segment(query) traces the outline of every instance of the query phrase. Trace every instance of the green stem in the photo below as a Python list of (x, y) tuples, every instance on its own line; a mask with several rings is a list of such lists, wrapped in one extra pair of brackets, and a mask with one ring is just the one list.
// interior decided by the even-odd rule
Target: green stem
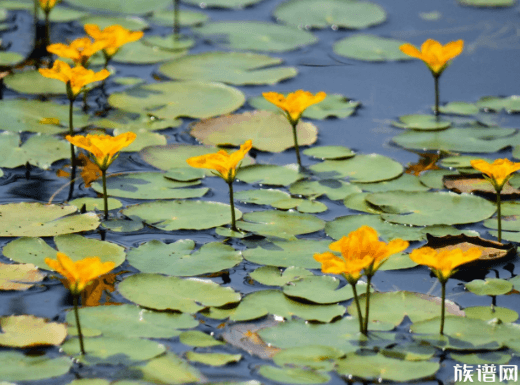
[(499, 190), (497, 193), (497, 208), (498, 226), (498, 242), (501, 242), (501, 232), (502, 228), (501, 223), (501, 193)]
[(441, 76), (435, 75), (434, 74), (435, 92), (435, 110), (434, 112), (436, 116), (439, 116), (439, 77)]
[(34, 25), (36, 29), (39, 19), (39, 8), (40, 10), (39, 2), (38, 0), (34, 0)]
[(83, 338), (80, 322), (78, 308), (78, 304), (79, 294), (73, 294), (73, 302), (75, 317), (77, 328), (80, 345), (80, 351), (81, 355), (85, 355), (86, 353), (85, 352)]
[(49, 44), (50, 46), (50, 22), (49, 17), (50, 11), (44, 11), (45, 17), (45, 46), (46, 48)]
[[(70, 142), (71, 160), (71, 173), (70, 186), (68, 200), (72, 199), (74, 188), (74, 183), (76, 176), (76, 167), (75, 150), (74, 145)], [(69, 111), (69, 135), (74, 137), (73, 120), (73, 106), (74, 100), (70, 98)]]
[(104, 216), (105, 220), (108, 220), (108, 199), (107, 195), (106, 176), (106, 170), (101, 170), (102, 174), (103, 191), (104, 207)]
[(367, 276), (367, 282), (365, 310), (364, 328), (364, 332), (363, 334), (367, 335), (368, 333), (368, 328), (369, 312), (370, 298), (370, 294), (371, 280), (372, 276), (370, 275), (371, 276)]
[(364, 330), (363, 318), (361, 313), (361, 309), (357, 292), (356, 284), (357, 282), (355, 283), (351, 283), (352, 288), (356, 305), (358, 316), (359, 321), (360, 331), (362, 334), (366, 335), (365, 331)]
[(180, 26), (179, 19), (179, 0), (173, 0), (174, 13), (173, 34), (174, 47), (175, 49), (175, 44), (179, 39)]
[(301, 163), (299, 147), (298, 143), (297, 132), (296, 127), (298, 123), (298, 121), (291, 121), (292, 130), (296, 154), (297, 160), (297, 162), (300, 168), (302, 168), (302, 164)]
[(233, 181), (229, 182), (228, 183), (230, 194), (229, 193), (230, 197), (231, 217), (231, 230), (237, 232), (239, 231), (237, 227), (236, 226), (236, 220), (235, 215), (234, 200), (232, 182)]
[(445, 313), (445, 307), (446, 287), (446, 282), (448, 281), (443, 281), (445, 282), (441, 282), (442, 291), (441, 298), (442, 296), (441, 311), (441, 320), (440, 331), (440, 335), (444, 335), (444, 331)]

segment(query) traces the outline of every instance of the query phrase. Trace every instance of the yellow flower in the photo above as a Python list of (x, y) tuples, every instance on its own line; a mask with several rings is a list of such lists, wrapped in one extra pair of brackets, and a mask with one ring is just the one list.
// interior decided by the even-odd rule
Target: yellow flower
[(429, 247), (424, 247), (415, 250), (410, 254), (410, 258), (416, 263), (430, 267), (441, 283), (446, 282), (456, 271), (457, 267), (464, 264), (478, 259), (481, 255), (481, 250), (475, 247), (464, 252), (459, 248), (451, 250), (442, 250), (438, 251)]
[(73, 295), (79, 295), (89, 283), (98, 277), (107, 273), (115, 267), (115, 262), (108, 262), (102, 263), (99, 257), (87, 257), (74, 263), (66, 254), (57, 251), (57, 260), (46, 258), (45, 263), (50, 267), (65, 277), (67, 281), (69, 290), (71, 291)]
[(319, 92), (315, 95), (307, 91), (299, 90), (286, 96), (275, 92), (267, 92), (262, 94), (264, 98), (284, 111), (292, 124), (296, 124), (300, 118), (305, 109), (324, 100), (326, 96), (326, 92)]
[(94, 160), (97, 165), (102, 171), (106, 171), (110, 165), (117, 157), (117, 153), (123, 148), (131, 144), (136, 139), (136, 134), (132, 132), (126, 132), (115, 137), (108, 135), (94, 135), (88, 134), (86, 137), (84, 136), (77, 135), (73, 137), (69, 135), (66, 136), (66, 140), (76, 146), (84, 149), (90, 152), (94, 156)]
[(59, 0), (39, 0), (40, 6), (45, 13), (50, 12)]
[(363, 226), (355, 231), (351, 232), (348, 236), (344, 236), (339, 240), (329, 245), (330, 250), (340, 252), (342, 257), (337, 256), (329, 252), (314, 255), (314, 259), (322, 263), (322, 272), (336, 274), (344, 274), (348, 281), (353, 284), (360, 278), (362, 269), (367, 276), (372, 276), (388, 257), (404, 250), (408, 247), (409, 242), (399, 239), (392, 240), (388, 244), (378, 240), (378, 235), (375, 229), (368, 226)]
[(497, 192), (501, 191), (505, 183), (511, 178), (512, 174), (520, 169), (520, 163), (514, 163), (507, 159), (497, 159), (491, 164), (486, 161), (481, 159), (479, 159), (470, 161), (472, 167), (481, 172), (485, 175), (495, 188)]
[(85, 66), (90, 57), (99, 51), (105, 48), (106, 42), (102, 41), (97, 41), (93, 42), (89, 37), (83, 37), (74, 40), (68, 45), (60, 43), (50, 45), (47, 47), (47, 51), (61, 57), (71, 59), (76, 65)]
[(400, 50), (404, 53), (415, 58), (421, 59), (428, 67), (431, 71), (433, 75), (437, 77), (441, 75), (441, 74), (447, 66), (449, 61), (459, 55), (463, 51), (464, 41), (460, 40), (450, 42), (443, 46), (439, 42), (432, 39), (428, 39), (422, 44), (420, 52), (415, 46), (408, 43), (400, 46)]
[(60, 60), (56, 60), (52, 68), (50, 69), (39, 69), (40, 74), (48, 78), (58, 79), (66, 84), (67, 88), (67, 94), (70, 100), (74, 100), (81, 91), (83, 87), (88, 84), (106, 79), (110, 74), (108, 70), (104, 69), (96, 73), (93, 71), (80, 66), (72, 68), (66, 63)]
[(140, 31), (133, 32), (119, 25), (108, 26), (102, 30), (95, 24), (84, 24), (85, 32), (97, 41), (104, 41), (106, 45), (104, 49), (105, 56), (111, 57), (116, 54), (120, 47), (128, 43), (136, 41), (142, 38), (144, 32)]
[(228, 183), (232, 183), (234, 181), (239, 163), (243, 160), (246, 155), (252, 148), (252, 140), (248, 140), (240, 146), (240, 149), (230, 154), (223, 150), (221, 150), (216, 153), (193, 157), (187, 159), (187, 163), (191, 166), (197, 168), (204, 168), (217, 171), (222, 178)]

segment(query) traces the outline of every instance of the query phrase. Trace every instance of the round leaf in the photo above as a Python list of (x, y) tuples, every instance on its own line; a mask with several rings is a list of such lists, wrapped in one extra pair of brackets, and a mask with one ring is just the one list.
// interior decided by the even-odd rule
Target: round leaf
[(400, 128), (416, 130), (421, 131), (437, 131), (446, 129), (451, 126), (451, 122), (447, 121), (439, 120), (436, 116), (428, 115), (415, 114), (413, 115), (404, 115), (399, 117), (399, 122), (393, 122), (392, 125)]
[(399, 50), (399, 47), (407, 42), (403, 41), (366, 34), (355, 34), (357, 35), (350, 36), (336, 42), (333, 47), (335, 53), (348, 58), (365, 61), (373, 61), (378, 62), (392, 60), (411, 60), (412, 58)]
[(12, 316), (0, 318), (0, 325), (2, 332), (0, 335), (0, 345), (4, 346), (22, 348), (51, 345), (60, 345), (65, 339), (67, 335), (67, 329), (65, 325), (48, 321), (42, 318), (38, 318), (31, 315), (22, 315), (20, 316)]
[(495, 296), (505, 294), (513, 290), (513, 284), (508, 281), (502, 279), (492, 278), (488, 278), (484, 280), (477, 279), (465, 284), (466, 289), (473, 293), (477, 295), (481, 295)]
[(0, 354), (0, 378), (5, 381), (29, 381), (46, 379), (60, 376), (68, 372), (73, 363), (70, 359), (66, 357), (50, 358), (46, 356), (29, 356), (17, 351), (2, 351)]
[(300, 368), (292, 368), (288, 367), (282, 368), (278, 368), (271, 366), (264, 365), (259, 367), (258, 373), (263, 376), (273, 381), (291, 384), (320, 384), (330, 382), (330, 377), (328, 374), (312, 370)]
[(115, 13), (138, 14), (144, 14), (158, 9), (162, 9), (171, 3), (170, 0), (149, 0), (145, 2), (138, 0), (112, 0), (108, 2), (104, 0), (65, 0), (70, 4), (77, 7), (97, 10), (100, 11), (106, 11)]
[(242, 354), (235, 354), (213, 353), (198, 353), (191, 351), (186, 352), (186, 357), (189, 361), (202, 363), (203, 364), (213, 366), (223, 366), (229, 363), (238, 362), (242, 358)]
[(237, 173), (236, 178), (241, 181), (252, 184), (256, 184), (274, 186), (285, 186), (295, 182), (305, 176), (299, 172), (299, 168), (296, 164), (292, 164), (284, 166), (272, 165), (262, 165), (258, 164), (240, 168)]

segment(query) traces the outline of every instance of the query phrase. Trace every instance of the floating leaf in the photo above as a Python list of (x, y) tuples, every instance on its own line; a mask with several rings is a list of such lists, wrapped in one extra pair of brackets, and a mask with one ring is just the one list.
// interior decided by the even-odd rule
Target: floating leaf
[(436, 116), (428, 115), (415, 114), (413, 115), (404, 115), (399, 117), (399, 122), (392, 122), (392, 125), (396, 127), (421, 131), (434, 131), (445, 130), (451, 126), (451, 122), (447, 121), (439, 120)]
[(357, 155), (351, 159), (343, 160), (327, 160), (309, 167), (313, 172), (322, 178), (349, 178), (350, 182), (365, 183), (369, 183), (392, 179), (396, 178), (403, 173), (403, 168), (401, 164), (388, 157), (377, 154), (371, 154), (367, 155)]
[(376, 62), (392, 60), (411, 60), (412, 58), (399, 50), (399, 47), (407, 42), (403, 41), (366, 34), (357, 34), (337, 41), (332, 48), (336, 54), (352, 59), (367, 61), (376, 61)]
[[(201, 121), (193, 125), (190, 134), (203, 144), (210, 145), (233, 145), (237, 146), (241, 144), (246, 140), (252, 139), (253, 147), (261, 151), (278, 152), (282, 152), (287, 149), (294, 147), (294, 141), (291, 126), (286, 117), (276, 113), (264, 111), (253, 111), (240, 114), (228, 115)], [(298, 137), (298, 141), (300, 146), (313, 144), (317, 139), (317, 127), (310, 123), (300, 122), (297, 127)]]
[(213, 7), (218, 8), (235, 8), (239, 9), (242, 8), (247, 7), (260, 2), (262, 0), (207, 0), (203, 3), (204, 6), (196, 0), (182, 0), (183, 3), (199, 6), (202, 8), (208, 7), (213, 8)]
[(463, 5), (478, 7), (507, 7), (512, 6), (515, 4), (515, 0), (458, 0), (459, 3)]
[(241, 167), (237, 173), (236, 178), (241, 181), (252, 184), (256, 184), (274, 186), (285, 186), (293, 183), (303, 178), (305, 176), (299, 172), (299, 168), (296, 164), (292, 164), (284, 166), (272, 165), (262, 165), (258, 164), (244, 167)]
[(301, 368), (293, 368), (287, 367), (281, 368), (265, 365), (261, 365), (257, 372), (264, 377), (277, 382), (293, 384), (320, 384), (329, 382), (331, 378), (328, 374), (312, 370)]
[(144, 273), (158, 273), (176, 276), (193, 276), (216, 272), (234, 267), (236, 265), (242, 261), (240, 252), (235, 251), (232, 247), (218, 242), (213, 242), (205, 244), (198, 250), (193, 252), (195, 244), (192, 240), (180, 240), (174, 243), (166, 244), (158, 240), (153, 240), (143, 244), (137, 248), (130, 250), (128, 257), (129, 263)]
[(462, 156), (451, 156), (444, 158), (440, 160), (440, 165), (447, 168), (457, 168), (470, 169), (468, 170), (464, 170), (464, 172), (474, 170), (471, 164), (471, 160), (481, 159), (485, 160), (492, 164), (493, 160), (486, 158), (475, 156)]
[[(114, 16), (112, 17), (105, 15), (102, 16), (91, 16), (81, 19), (81, 22), (83, 25), (88, 24), (95, 24), (102, 30), (112, 25), (119, 25), (129, 30), (134, 31), (146, 30), (149, 26), (147, 22), (143, 19), (135, 16), (124, 17), (120, 17)], [(53, 11), (51, 15), (55, 12)]]
[[(512, 356), (509, 354), (499, 351), (494, 352), (485, 352), (468, 354), (452, 353), (450, 355), (451, 358), (457, 361), (468, 364), (473, 365), (489, 364), (502, 365), (507, 364), (511, 360)], [(481, 384), (483, 383), (475, 382), (477, 384)]]
[(128, 369), (136, 369), (142, 372), (142, 379), (146, 381), (150, 381), (155, 384), (159, 383), (168, 384), (178, 384), (202, 382), (206, 382), (205, 377), (195, 368), (189, 365), (174, 354), (169, 351), (167, 354), (149, 361), (145, 366), (139, 367), (131, 367)]
[(130, 232), (137, 231), (143, 228), (144, 226), (143, 222), (139, 220), (125, 219), (115, 219), (111, 220), (105, 221), (101, 224), (105, 228), (115, 232)]
[(257, 264), (273, 266), (307, 268), (315, 269), (321, 267), (320, 263), (313, 259), (313, 255), (317, 253), (322, 253), (329, 250), (328, 247), (331, 242), (326, 240), (319, 241), (299, 239), (292, 241), (274, 241), (268, 242), (266, 241), (258, 243), (255, 248), (249, 248), (243, 251), (243, 255), (244, 259)]
[(164, 9), (171, 2), (168, 0), (151, 0), (144, 2), (140, 0), (113, 0), (109, 2), (102, 0), (65, 0), (70, 4), (77, 7), (97, 10), (100, 11), (106, 11), (114, 13), (139, 14), (144, 14), (159, 9)]
[[(311, 119), (322, 120), (330, 117), (345, 118), (353, 114), (361, 104), (342, 95), (336, 94), (327, 94), (324, 100), (319, 103), (310, 106), (303, 112), (302, 117)], [(253, 98), (248, 99), (248, 103), (254, 108), (258, 110), (263, 110), (281, 113), (281, 110), (276, 106), (268, 101), (262, 96), (258, 96)], [(326, 147), (342, 147), (340, 146), (323, 146)], [(288, 93), (282, 93), (286, 97)], [(314, 149), (309, 149), (305, 151), (311, 151)], [(344, 156), (348, 158), (352, 156)]]
[[(480, 174), (472, 174), (468, 175), (464, 174), (462, 175), (448, 175), (443, 178), (444, 184), (446, 188), (457, 193), (473, 193), (478, 192), (480, 193), (496, 195), (496, 191), (492, 184)], [(506, 181), (501, 192), (502, 196), (516, 196), (520, 195), (520, 190), (514, 188)]]
[(308, 196), (320, 196), (324, 194), (331, 200), (339, 200), (361, 192), (360, 188), (350, 183), (335, 179), (321, 179), (323, 180), (314, 181), (306, 180), (293, 183), (290, 187), (290, 191), (292, 194)]
[(28, 381), (45, 379), (57, 377), (67, 373), (73, 364), (71, 360), (67, 357), (50, 358), (46, 355), (40, 356), (29, 356), (17, 351), (2, 351), (0, 354), (0, 378), (5, 381)]
[(208, 347), (213, 346), (224, 345), (224, 342), (219, 341), (215, 339), (211, 336), (205, 333), (200, 331), (195, 330), (193, 331), (187, 331), (180, 334), (179, 338), (180, 342), (186, 345), (197, 347)]
[(289, 194), (280, 190), (270, 189), (253, 189), (251, 190), (245, 190), (239, 191), (234, 194), (234, 198), (239, 201), (246, 203), (261, 205), (270, 205), (276, 202), (281, 200), (290, 198)]
[(184, 182), (189, 181), (194, 181), (198, 179), (201, 179), (205, 177), (205, 173), (204, 169), (199, 169), (187, 166), (189, 167), (182, 167), (170, 169), (164, 176), (165, 178), (170, 179), (176, 181), (180, 181)]
[(151, 359), (162, 354), (166, 351), (166, 347), (162, 344), (156, 342), (143, 339), (111, 338), (113, 337), (98, 337), (94, 338), (89, 338), (84, 341), (86, 355), (80, 355), (80, 349), (79, 342), (76, 338), (68, 340), (62, 347), (65, 353), (72, 356), (79, 356), (78, 360), (83, 364), (91, 365), (102, 364), (114, 365), (123, 364), (127, 365), (133, 363), (133, 361), (142, 361)]
[(327, 159), (331, 159), (335, 160), (340, 159), (346, 159), (355, 156), (355, 152), (343, 146), (317, 146), (310, 148), (303, 151), (305, 155), (324, 160)]
[[(279, 21), (300, 27), (311, 28), (324, 28), (328, 26), (332, 26), (351, 29), (361, 29), (380, 24), (386, 20), (386, 13), (383, 8), (376, 4), (368, 2), (328, 0), (292, 0), (281, 4), (274, 11), (273, 16)], [(308, 12), (311, 8), (314, 12)]]
[(477, 279), (465, 284), (466, 289), (473, 293), (477, 295), (481, 295), (495, 296), (505, 294), (509, 292), (513, 289), (513, 285), (508, 281), (502, 279), (492, 278), (488, 278), (484, 280)]
[(497, 209), (494, 204), (482, 198), (476, 196), (464, 194), (459, 195), (451, 193), (441, 192), (416, 192), (394, 191), (395, 192), (376, 193), (368, 195), (365, 199), (370, 203), (385, 212), (385, 214), (381, 214), (381, 218), (386, 221), (403, 224), (419, 226), (432, 225), (446, 225), (472, 223), (481, 221), (492, 216)]
[(241, 354), (235, 354), (213, 353), (198, 353), (191, 351), (186, 352), (186, 357), (189, 361), (202, 363), (203, 364), (213, 366), (221, 366), (225, 365), (229, 363), (237, 362), (241, 360), (242, 356)]
[(10, 291), (11, 290), (21, 291), (26, 290), (34, 286), (34, 284), (42, 281), (46, 275), (39, 272), (38, 268), (32, 264), (5, 264), (0, 262), (0, 290)]
[(137, 113), (151, 113), (159, 118), (166, 119), (173, 119), (183, 116), (204, 119), (219, 115), (231, 113), (244, 103), (245, 98), (240, 90), (218, 83), (207, 83), (195, 81), (164, 82), (140, 86), (128, 90), (124, 93), (113, 93), (108, 100), (111, 106), (127, 111)]
[(267, 84), (272, 85), (284, 80), (297, 76), (297, 70), (293, 67), (273, 67), (282, 63), (282, 59), (274, 58), (264, 55), (250, 53), (230, 52), (208, 52), (199, 54), (188, 55), (162, 65), (158, 70), (163, 74), (173, 79), (190, 80), (216, 81), (236, 85), (254, 85)]
[(479, 107), (472, 103), (463, 102), (459, 102), (450, 102), (444, 105), (439, 107), (439, 111), (443, 114), (463, 115), (467, 116), (468, 115), (474, 115), (479, 113)]
[(519, 317), (517, 312), (507, 308), (498, 307), (482, 306), (475, 306), (473, 307), (469, 307), (464, 309), (465, 315), (470, 318), (474, 318), (486, 321), (489, 321), (495, 318), (499, 319), (503, 322), (515, 322)]
[(344, 355), (344, 353), (332, 347), (319, 345), (308, 346), (304, 349), (298, 348), (291, 348), (285, 349), (279, 352), (273, 357), (273, 361), (280, 366), (295, 366), (293, 365), (303, 366), (317, 370), (329, 371), (333, 370), (333, 360), (339, 358)]
[(324, 221), (312, 215), (294, 212), (284, 212), (273, 210), (258, 212), (251, 212), (244, 214), (243, 219), (236, 223), (237, 227), (243, 230), (265, 236), (272, 236), (290, 240), (294, 240), (295, 235), (305, 234), (315, 232), (323, 229), (325, 225)]
[[(105, 336), (129, 339), (138, 338), (169, 338), (179, 336), (182, 332), (178, 329), (189, 329), (198, 326), (198, 321), (188, 314), (178, 313), (156, 312), (140, 308), (136, 306), (127, 304), (116, 306), (83, 307), (79, 310), (82, 327), (89, 329)], [(74, 313), (69, 311), (66, 319), (70, 329), (75, 329), (76, 325)]]
[(14, 52), (6, 52), (2, 51), (1, 53), (0, 51), (0, 65), (7, 66), (13, 66), (18, 63), (22, 61), (23, 61), (24, 57), (18, 53)]
[[(140, 172), (114, 176), (107, 178), (107, 195), (133, 199), (177, 199), (196, 198), (205, 195), (209, 190), (209, 188), (186, 189), (181, 188), (200, 184), (200, 181), (190, 182), (178, 182), (164, 177), (165, 173), (151, 172)], [(104, 192), (102, 184), (98, 182), (94, 182), (91, 188), (100, 193)]]
[[(168, 231), (183, 229), (192, 229), (197, 230), (217, 227), (231, 222), (230, 206), (219, 202), (197, 201), (156, 201), (154, 202), (135, 205), (123, 210), (123, 214), (129, 217), (135, 216), (153, 227)], [(235, 215), (237, 219), (241, 218), (242, 214), (239, 210), (235, 209)]]
[(191, 47), (195, 45), (195, 41), (191, 39), (184, 36), (179, 37), (172, 34), (164, 36), (150, 36), (144, 39), (143, 42), (145, 44), (151, 46), (155, 49), (165, 50), (176, 54), (172, 55), (171, 59), (176, 59), (183, 56)]
[(381, 353), (386, 357), (399, 359), (409, 361), (423, 361), (431, 359), (435, 355), (436, 351), (433, 347), (414, 342), (411, 342), (403, 344), (398, 344), (389, 348), (381, 350)]
[(440, 189), (444, 189), (443, 177), (446, 175), (454, 175), (458, 174), (458, 171), (450, 170), (428, 170), (419, 176), (420, 181), (425, 185), (431, 188)]
[(96, 229), (99, 225), (99, 219), (94, 215), (88, 213), (80, 215), (68, 215), (77, 211), (76, 206), (46, 205), (39, 203), (20, 202), (22, 203), (15, 203), (0, 205), (0, 236), (14, 237), (33, 236), (52, 236), (92, 230)]
[[(209, 16), (201, 12), (198, 12), (181, 9), (178, 14), (179, 26), (191, 26), (201, 24), (208, 20)], [(151, 16), (150, 21), (159, 25), (170, 27), (172, 26), (172, 22), (174, 18), (174, 12), (169, 10), (161, 10), (159, 11), (154, 11)]]
[(418, 177), (410, 174), (403, 174), (397, 178), (392, 180), (379, 182), (375, 183), (371, 183), (357, 184), (362, 190), (372, 192), (398, 191), (428, 191), (430, 188), (424, 186), (421, 182)]
[(114, 56), (112, 60), (119, 63), (142, 64), (153, 64), (182, 57), (186, 53), (185, 51), (175, 52), (168, 51), (159, 49), (155, 46), (151, 46), (142, 41), (137, 41), (123, 45)]
[[(328, 276), (307, 276), (291, 282), (291, 284), (283, 287), (283, 293), (290, 297), (302, 298), (311, 302), (321, 304), (327, 304), (345, 301), (354, 297), (351, 285), (347, 284), (338, 290), (340, 282), (339, 278)], [(366, 283), (361, 281), (356, 284), (357, 292), (360, 293), (366, 292)]]
[(282, 52), (295, 50), (306, 45), (313, 44), (318, 40), (312, 33), (293, 27), (270, 23), (251, 21), (232, 21), (230, 22), (219, 22), (209, 23), (204, 26), (193, 29), (195, 33), (203, 35), (207, 38), (213, 36), (215, 41), (220, 45), (226, 48), (244, 50), (259, 51)]
[(251, 278), (260, 283), (264, 285), (273, 286), (283, 286), (288, 283), (292, 281), (298, 280), (303, 277), (313, 276), (313, 273), (303, 268), (292, 266), (289, 267), (282, 273), (280, 269), (274, 266), (262, 266), (249, 274)]
[(66, 94), (66, 88), (63, 82), (58, 80), (44, 77), (37, 70), (29, 70), (27, 71), (19, 72), (11, 74), (4, 78), (5, 86), (19, 93), (32, 94)]
[[(158, 310), (177, 310), (191, 314), (210, 306), (222, 306), (231, 303), (237, 303), (240, 299), (240, 295), (228, 287), (224, 288), (213, 282), (208, 280), (198, 279), (183, 279), (175, 277), (167, 277), (157, 274), (138, 274), (128, 277), (119, 284), (118, 289), (121, 294), (126, 298), (142, 306)], [(156, 293), (161, 293), (160, 297)]]
[(49, 322), (43, 318), (38, 318), (31, 315), (22, 315), (20, 316), (12, 316), (0, 318), (0, 325), (1, 329), (0, 338), (0, 346), (23, 348), (38, 346), (55, 345), (61, 345), (67, 336), (67, 329), (64, 324)]

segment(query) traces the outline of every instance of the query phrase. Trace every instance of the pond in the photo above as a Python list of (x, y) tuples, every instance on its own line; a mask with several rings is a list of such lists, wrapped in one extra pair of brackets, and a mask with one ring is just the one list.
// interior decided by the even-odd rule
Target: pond
[[(477, 383), (498, 383), (502, 368), (518, 368), (520, 347), (518, 260), (514, 252), (520, 239), (518, 198), (520, 177), (513, 176), (502, 194), (503, 238), (513, 252), (503, 258), (466, 267), (447, 282), (446, 337), (438, 334), (441, 286), (430, 270), (409, 260), (408, 253), (426, 244), (427, 236), (464, 235), (497, 241), (497, 225), (494, 189), (471, 167), (470, 160), (520, 159), (520, 105), (517, 80), (520, 42), (520, 14), (516, 2), (507, 0), (453, 0), (438, 2), (326, 0), (185, 0), (180, 3), (181, 43), (188, 48), (172, 51), (172, 0), (65, 0), (51, 11), (50, 42), (67, 42), (85, 35), (83, 24), (120, 25), (145, 32), (141, 40), (124, 45), (108, 65), (111, 76), (74, 102), (75, 133), (136, 133), (136, 140), (124, 149), (108, 170), (109, 220), (103, 218), (102, 185), (84, 151), (71, 199), (69, 193), (68, 103), (63, 82), (42, 77), (31, 61), (11, 69), (31, 53), (34, 41), (33, 0), (1, 0), (0, 5), (1, 63), (9, 73), (3, 78), (0, 169), (0, 245), (0, 384), (43, 385), (105, 385), (197, 383), (330, 384), (381, 382), (435, 384), (463, 383), (463, 364)], [(329, 251), (328, 245), (364, 225), (374, 227), (386, 243), (398, 237), (411, 242), (407, 250), (390, 258), (373, 277), (368, 337), (360, 336), (352, 290), (343, 276), (323, 274), (313, 255)], [(75, 258), (99, 255), (103, 261), (113, 261), (116, 268), (84, 289), (79, 311), (85, 336), (86, 356), (80, 356), (71, 294), (44, 262), (45, 257), (55, 258), (57, 249)], [(233, 152), (249, 138), (254, 143), (233, 184), (240, 236), (229, 232), (229, 190), (224, 181), (207, 170), (189, 168), (186, 158), (218, 151), (218, 144)], [(453, 59), (440, 78), (440, 117), (433, 116), (434, 81), (425, 64), (400, 52), (398, 46), (407, 42), (419, 47), (427, 38), (447, 43), (463, 39), (464, 51)], [(299, 90), (327, 93), (327, 100), (306, 109), (298, 128), (303, 169), (298, 169), (290, 124), (279, 110), (261, 96), (266, 92), (290, 93)], [(34, 263), (24, 275), (15, 275), (6, 265)], [(478, 179), (467, 179), (446, 188), (452, 175), (469, 175)], [(33, 315), (13, 327), (8, 316)], [(100, 54), (93, 57), (92, 66), (98, 72), (104, 64)], [(488, 368), (496, 368), (496, 374), (478, 379)], [(366, 278), (357, 284), (364, 294)], [(39, 65), (50, 66), (48, 56)]]

